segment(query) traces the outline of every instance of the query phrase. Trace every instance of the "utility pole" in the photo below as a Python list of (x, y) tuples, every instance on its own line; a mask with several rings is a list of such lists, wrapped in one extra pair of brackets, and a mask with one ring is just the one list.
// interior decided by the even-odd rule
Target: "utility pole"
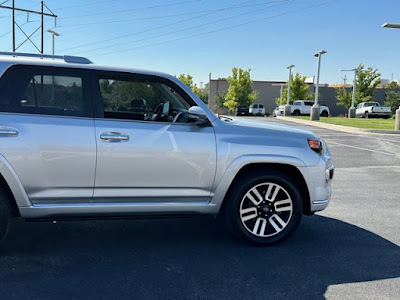
[[(12, 6), (3, 5), (10, 0), (6, 0), (0, 4), (0, 8), (12, 10), (12, 51), (14, 52), (18, 50), (25, 42), (29, 41), (40, 53), (44, 54), (44, 16), (53, 17), (56, 25), (56, 20), (58, 16), (54, 14), (44, 2), (43, 0), (41, 2), (41, 10), (37, 11), (21, 8), (15, 7), (15, 0), (12, 0)], [(29, 14), (36, 14), (41, 15), (41, 25), (29, 35), (22, 29), (22, 25), (19, 25), (15, 18), (15, 11), (21, 12), (25, 12), (29, 17)], [(22, 43), (17, 46), (16, 43), (16, 27), (25, 35), (25, 39)], [(39, 48), (31, 39), (34, 34), (40, 30), (41, 32), (41, 44)], [(43, 11), (47, 8), (48, 12)]]
[(343, 78), (343, 82), (344, 88), (346, 85), (347, 78), (345, 74)]

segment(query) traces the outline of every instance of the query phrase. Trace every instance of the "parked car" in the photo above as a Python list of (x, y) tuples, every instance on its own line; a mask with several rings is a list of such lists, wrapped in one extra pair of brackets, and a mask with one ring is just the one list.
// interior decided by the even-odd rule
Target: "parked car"
[(253, 115), (258, 115), (260, 114), (264, 116), (265, 114), (265, 109), (263, 104), (258, 103), (255, 103), (251, 104), (249, 109), (249, 113)]
[(245, 116), (249, 115), (249, 107), (245, 106), (238, 106), (236, 109), (236, 116), (238, 116), (245, 115)]
[[(304, 100), (295, 100), (291, 106), (291, 114), (296, 116), (305, 115), (310, 115), (312, 106), (314, 105), (314, 101)], [(329, 107), (322, 105), (320, 105), (320, 116), (323, 117), (328, 117), (330, 113)], [(284, 111), (284, 104), (281, 110)]]
[(284, 115), (282, 114), (284, 113), (281, 114), (280, 111), (279, 107), (276, 107), (273, 112), (273, 114), (272, 112), (273, 117), (277, 117), (279, 115)]
[(356, 117), (362, 118), (381, 117), (386, 119), (391, 117), (392, 116), (392, 112), (390, 107), (386, 107), (382, 106), (377, 102), (363, 102), (359, 104), (358, 104), (356, 108)]
[(334, 168), (329, 150), (324, 141), (311, 132), (284, 126), (235, 120), (225, 116), (218, 117), (184, 84), (173, 76), (156, 72), (96, 65), (84, 58), (68, 56), (56, 56), (10, 53), (1, 53), (0, 61), (0, 237), (5, 236), (11, 216), (31, 220), (48, 220), (140, 216), (212, 215), (220, 218), (236, 236), (249, 242), (261, 244), (271, 244), (279, 242), (290, 236), (298, 226), (303, 215), (310, 215), (327, 207), (331, 196), (331, 183)]

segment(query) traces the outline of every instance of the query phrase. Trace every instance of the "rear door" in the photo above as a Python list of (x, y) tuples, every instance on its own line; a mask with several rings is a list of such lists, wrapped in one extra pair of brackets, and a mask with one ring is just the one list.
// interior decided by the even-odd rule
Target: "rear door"
[(209, 200), (216, 170), (216, 148), (214, 128), (210, 126), (201, 127), (190, 124), (188, 120), (188, 107), (195, 105), (194, 101), (174, 84), (165, 79), (137, 74), (100, 73), (95, 80), (98, 106), (102, 108), (95, 120), (97, 147), (97, 162), (94, 198), (94, 202), (166, 202), (170, 203), (185, 202), (205, 202)]
[(302, 114), (304, 114), (309, 115), (311, 112), (311, 108), (313, 104), (313, 102), (311, 101), (304, 101), (303, 111)]
[(26, 66), (18, 66), (10, 69), (2, 77), (0, 81), (0, 154), (9, 162), (19, 178), (32, 204), (87, 202), (91, 201), (93, 193), (96, 152), (92, 103), (90, 95), (90, 80), (85, 71), (46, 67)]

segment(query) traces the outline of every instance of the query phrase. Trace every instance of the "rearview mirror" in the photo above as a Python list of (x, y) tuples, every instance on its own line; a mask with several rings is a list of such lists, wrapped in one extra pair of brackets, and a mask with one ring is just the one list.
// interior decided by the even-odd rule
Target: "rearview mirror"
[(201, 108), (197, 106), (193, 106), (188, 109), (189, 116), (189, 123), (190, 121), (193, 125), (202, 126), (207, 126), (209, 123), (207, 116), (204, 110)]

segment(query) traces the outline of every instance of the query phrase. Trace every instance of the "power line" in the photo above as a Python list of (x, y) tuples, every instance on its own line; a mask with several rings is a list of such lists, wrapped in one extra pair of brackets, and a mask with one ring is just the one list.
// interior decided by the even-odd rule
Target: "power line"
[(145, 48), (149, 47), (163, 44), (177, 41), (201, 36), (238, 27), (247, 25), (266, 20), (275, 18), (293, 13), (304, 10), (313, 8), (327, 4), (335, 1), (337, 0), (330, 0), (321, 3), (294, 10), (275, 15), (258, 19), (251, 21), (238, 24), (218, 29), (217, 29), (202, 33), (175, 39), (161, 42), (127, 49), (116, 51), (109, 52), (101, 54), (94, 55), (93, 57), (97, 57), (102, 56), (118, 53), (130, 51), (138, 49)]
[[(256, 12), (261, 11), (258, 9), (228, 17), (210, 22), (204, 23), (197, 25), (177, 30), (170, 32), (168, 32), (168, 34), (172, 34), (197, 28), (207, 25), (209, 25), (225, 21), (231, 19), (236, 18)], [(150, 37), (147, 37), (140, 39), (123, 43), (110, 45), (108, 46), (99, 48), (91, 49), (87, 51), (80, 51), (76, 53), (72, 54), (86, 53), (95, 51), (99, 50), (108, 49), (116, 46), (120, 46), (136, 42), (139, 42), (155, 38), (160, 37), (165, 35), (165, 33), (162, 34), (154, 35)], [(265, 9), (277, 6), (292, 1), (296, 1), (294, 0), (282, 0), (277, 4), (272, 5), (262, 8)]]
[(204, 0), (189, 0), (187, 1), (183, 1), (175, 3), (164, 4), (156, 5), (145, 7), (128, 9), (115, 11), (111, 11), (102, 13), (90, 14), (75, 16), (74, 16), (59, 18), (63, 20), (68, 19), (79, 18), (103, 15), (107, 15), (117, 13), (122, 13), (134, 11), (151, 9), (165, 7), (175, 6), (188, 3), (199, 2)]
[[(66, 51), (74, 49), (79, 48), (85, 47), (112, 41), (140, 34), (145, 33), (159, 29), (189, 21), (209, 15), (214, 13), (231, 9), (240, 7), (241, 9), (241, 5), (246, 4), (253, 1), (249, 0), (251, 1), (246, 1), (235, 5), (219, 9), (216, 12), (215, 10), (209, 13), (203, 14), (204, 15), (197, 16), (182, 20), (171, 23), (165, 25), (159, 26), (142, 31), (137, 32), (129, 34), (123, 35), (113, 38), (109, 39), (105, 39), (100, 41), (95, 42), (63, 49), (60, 51)], [(276, 2), (289, 1), (295, 1), (293, 0), (279, 0), (281, 1), (265, 2), (264, 1), (264, 5)]]
[[(114, 20), (102, 21), (82, 23), (79, 23), (57, 26), (61, 28), (68, 27), (77, 27), (91, 25), (105, 24), (118, 23), (123, 23), (141, 20), (146, 20), (159, 19), (173, 17), (183, 16), (196, 14), (200, 14), (212, 12), (217, 12), (222, 11), (227, 9), (225, 8), (221, 8), (217, 9), (199, 11), (181, 13), (177, 14), (173, 14), (157, 16), (146, 17), (136, 18)], [(234, 6), (234, 8), (238, 8), (258, 6), (265, 5), (267, 2), (263, 2), (263, 3), (252, 4), (246, 5), (241, 5), (239, 4)], [(270, 1), (267, 3), (280, 2), (283, 0), (279, 1), (274, 1), (270, 2)], [(250, 2), (254, 2), (255, 0), (244, 2), (246, 3)]]

